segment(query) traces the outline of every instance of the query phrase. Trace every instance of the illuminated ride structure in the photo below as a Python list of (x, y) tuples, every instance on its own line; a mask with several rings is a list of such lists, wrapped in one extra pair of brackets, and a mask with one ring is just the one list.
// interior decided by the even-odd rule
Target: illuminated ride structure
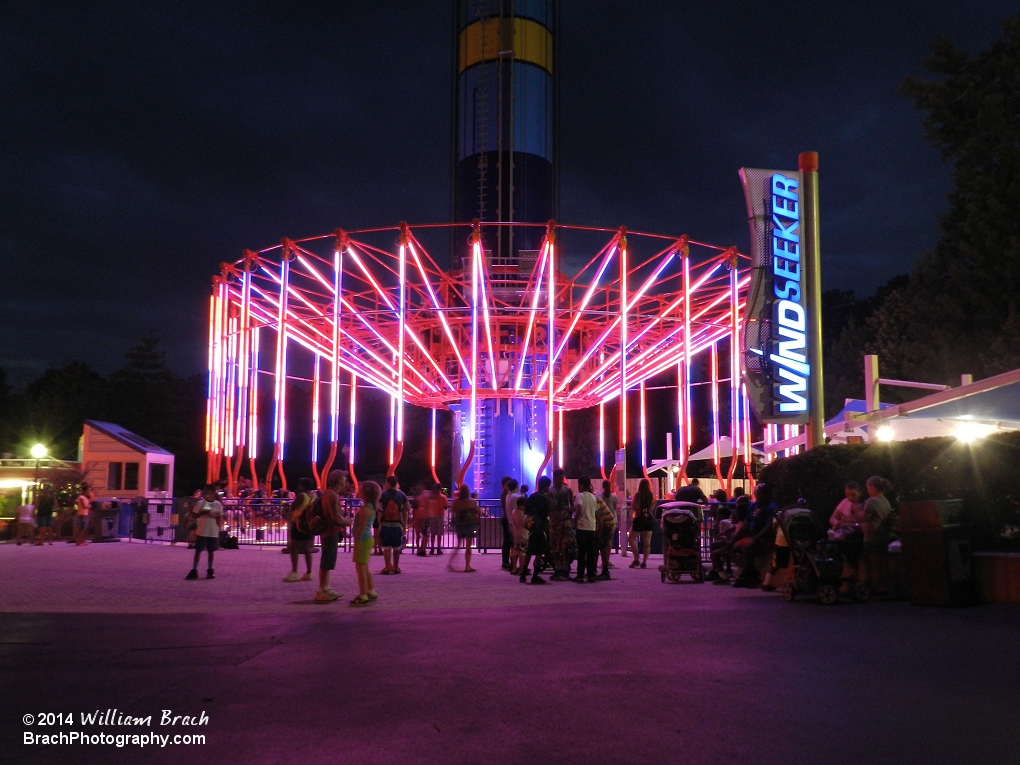
[[(539, 249), (502, 260), (484, 247), (484, 241), (497, 241), (509, 224), (471, 223), (348, 231), (282, 243), (221, 266), (210, 301), (207, 431), (208, 478), (236, 484), (243, 472), (257, 483), (286, 482), (282, 463), (287, 447), (288, 390), (307, 377), (290, 369), (296, 357), (312, 358), (311, 467), (318, 482), (334, 467), (349, 468), (356, 481), (356, 431), (366, 423), (390, 429), (389, 473), (395, 470), (404, 449), (404, 410), (408, 404), (432, 409), (431, 461), (434, 480), (437, 448), (436, 410), (454, 411), (454, 484), (468, 483), (484, 497), (498, 496), (502, 474), (532, 483), (563, 460), (563, 411), (599, 406), (599, 459), (605, 478), (605, 405), (619, 397), (618, 446), (627, 448), (628, 392), (639, 393), (641, 466), (647, 466), (645, 383), (656, 376), (676, 374), (678, 466), (684, 468), (692, 443), (692, 385), (691, 365), (699, 354), (708, 354), (716, 470), (730, 456), (729, 478), (738, 462), (750, 462), (750, 422), (746, 395), (739, 374), (720, 378), (720, 356), (727, 370), (740, 370), (739, 338), (749, 274), (747, 258), (735, 251), (675, 237), (559, 225), (512, 224), (520, 238), (533, 235)], [(421, 242), (438, 234), (454, 237), (464, 254), (457, 269), (443, 271)], [(367, 384), (390, 396), (389, 412), (358, 411), (358, 390)], [(602, 243), (583, 253), (560, 244), (584, 238)], [(272, 411), (259, 411), (260, 389), (272, 386)], [(570, 278), (559, 265), (567, 260), (584, 265)], [(730, 435), (730, 454), (719, 454), (719, 436)]]

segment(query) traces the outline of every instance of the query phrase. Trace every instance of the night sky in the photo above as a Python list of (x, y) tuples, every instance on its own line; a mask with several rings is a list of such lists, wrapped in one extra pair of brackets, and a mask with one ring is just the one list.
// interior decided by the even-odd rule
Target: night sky
[[(367, 226), (446, 221), (450, 216), (451, 10), (447, 0), (405, 2), (231, 3), (7, 2), (0, 9), (0, 256), (5, 267), (0, 292), (0, 363), (17, 385), (73, 357), (108, 373), (147, 331), (159, 336), (176, 371), (186, 375), (204, 368), (206, 305), (210, 278), (221, 262), (281, 240)], [(945, 34), (972, 53), (987, 47), (1016, 3), (999, 0), (975, 2), (587, 2), (563, 0), (560, 32), (561, 221), (682, 235), (747, 251), (746, 215), (737, 170), (742, 166), (795, 169), (798, 152), (815, 149), (820, 155), (824, 286), (869, 293), (932, 246), (950, 185), (949, 170), (922, 137), (922, 115), (895, 90), (906, 73), (918, 74), (935, 34)]]

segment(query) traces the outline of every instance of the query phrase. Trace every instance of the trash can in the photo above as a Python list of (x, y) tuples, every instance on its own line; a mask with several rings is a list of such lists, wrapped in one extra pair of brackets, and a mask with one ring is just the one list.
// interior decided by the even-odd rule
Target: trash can
[(132, 507), (134, 518), (131, 535), (133, 539), (145, 540), (147, 535), (148, 513), (148, 504), (146, 498), (139, 498), (133, 503)]
[(92, 511), (92, 542), (100, 542), (116, 541), (118, 537), (118, 523), (120, 512), (120, 503), (115, 501), (101, 503), (98, 509)]
[(135, 507), (135, 502), (119, 502), (118, 523), (117, 535), (121, 538), (130, 538), (133, 530), (136, 510)]
[(963, 500), (948, 500), (903, 502), (898, 507), (903, 576), (909, 602), (914, 605), (953, 606), (971, 605), (977, 602), (969, 528), (961, 522)]

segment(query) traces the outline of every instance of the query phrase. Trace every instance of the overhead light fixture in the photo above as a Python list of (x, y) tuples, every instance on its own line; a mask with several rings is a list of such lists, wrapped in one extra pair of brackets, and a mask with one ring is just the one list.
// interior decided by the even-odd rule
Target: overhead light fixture
[(30, 453), (33, 458), (38, 460), (43, 458), (47, 456), (48, 450), (46, 446), (42, 444), (38, 443), (31, 447)]
[(885, 442), (892, 442), (895, 438), (895, 434), (892, 427), (888, 425), (884, 425), (878, 428), (875, 435), (878, 441)]

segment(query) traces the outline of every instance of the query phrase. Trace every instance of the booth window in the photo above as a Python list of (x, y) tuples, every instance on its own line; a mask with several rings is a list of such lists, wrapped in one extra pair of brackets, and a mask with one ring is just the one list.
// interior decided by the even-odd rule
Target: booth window
[(135, 462), (130, 462), (124, 464), (124, 490), (132, 490), (137, 491), (139, 483), (139, 463)]
[(121, 490), (123, 487), (123, 463), (119, 462), (109, 462), (108, 467), (107, 490)]
[(148, 490), (151, 492), (168, 490), (168, 465), (164, 463), (154, 463), (149, 466), (149, 473)]

